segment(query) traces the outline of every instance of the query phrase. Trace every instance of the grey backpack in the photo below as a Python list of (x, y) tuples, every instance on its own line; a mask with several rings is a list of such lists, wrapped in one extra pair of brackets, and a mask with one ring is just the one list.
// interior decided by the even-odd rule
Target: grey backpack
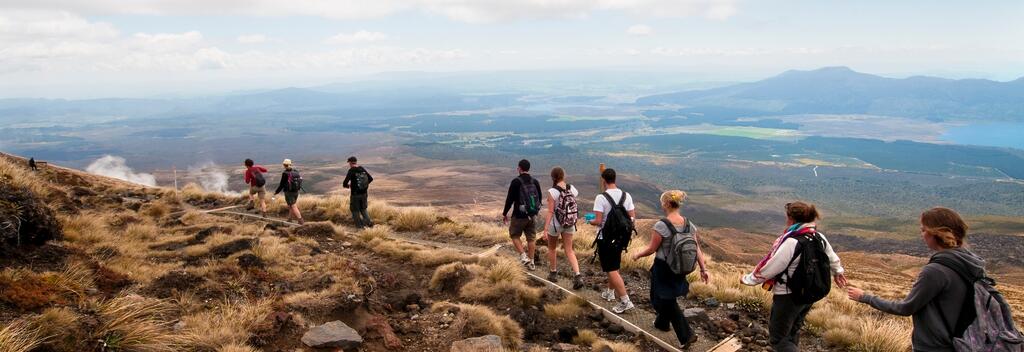
[(697, 262), (698, 247), (694, 233), (695, 232), (688, 219), (685, 219), (683, 232), (678, 232), (675, 225), (666, 218), (661, 220), (667, 227), (672, 235), (667, 241), (662, 243), (663, 246), (668, 245), (670, 249), (666, 261), (673, 273), (680, 275), (687, 275), (695, 270)]
[(975, 277), (969, 274), (956, 259), (936, 257), (931, 260), (952, 269), (967, 283), (969, 301), (973, 295), (973, 310), (975, 314), (969, 312), (961, 313), (961, 320), (956, 323), (953, 342), (955, 350), (959, 352), (973, 352), (977, 351), (992, 352), (1024, 352), (1024, 336), (1016, 327), (1012, 317), (1010, 307), (999, 292), (994, 288), (995, 282), (990, 277)]

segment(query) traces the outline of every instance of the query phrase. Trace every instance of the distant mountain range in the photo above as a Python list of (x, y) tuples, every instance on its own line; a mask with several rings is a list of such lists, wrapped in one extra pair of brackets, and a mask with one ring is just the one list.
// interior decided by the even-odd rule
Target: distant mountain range
[(705, 109), (742, 109), (757, 115), (773, 115), (819, 113), (824, 114), (864, 114), (924, 118), (934, 120), (966, 119), (977, 120), (1024, 121), (1024, 77), (1010, 82), (1002, 82), (979, 79), (965, 79), (957, 80), (920, 76), (897, 79), (856, 72), (846, 67), (829, 67), (808, 71), (792, 70), (764, 80), (705, 90), (686, 91), (642, 97), (637, 100), (638, 105), (679, 105), (690, 111)]

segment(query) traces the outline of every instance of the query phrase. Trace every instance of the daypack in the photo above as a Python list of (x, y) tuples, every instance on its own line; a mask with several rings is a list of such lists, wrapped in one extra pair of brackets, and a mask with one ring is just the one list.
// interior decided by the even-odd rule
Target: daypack
[(254, 168), (251, 168), (250, 171), (252, 178), (252, 183), (257, 187), (261, 187), (265, 186), (266, 182), (266, 180), (262, 173)]
[(290, 171), (286, 171), (287, 177), (287, 181), (285, 191), (290, 192), (297, 192), (302, 189), (302, 178), (298, 171), (294, 169)]
[(559, 200), (555, 207), (554, 212), (555, 218), (564, 229), (575, 225), (578, 220), (578, 204), (576, 198), (571, 192), (572, 186), (567, 184), (565, 190), (555, 184), (554, 188), (560, 192)]
[(668, 228), (672, 235), (668, 240), (662, 242), (661, 246), (669, 246), (670, 249), (669, 254), (665, 259), (673, 273), (680, 275), (687, 275), (695, 270), (697, 262), (698, 246), (692, 229), (689, 220), (685, 219), (683, 232), (678, 232), (675, 225), (665, 218), (661, 220)]
[(354, 177), (353, 184), (353, 189), (361, 191), (365, 191), (368, 189), (369, 181), (369, 174), (364, 170), (360, 169), (360, 170), (356, 172)]
[(1019, 352), (1024, 350), (1024, 336), (1016, 327), (1012, 317), (1011, 309), (999, 291), (994, 288), (995, 280), (984, 276), (978, 278), (970, 274), (957, 259), (937, 256), (930, 259), (930, 263), (938, 263), (952, 269), (967, 284), (968, 294), (965, 300), (964, 308), (954, 327), (953, 336), (954, 350), (959, 351), (1000, 351)]
[(538, 214), (541, 206), (540, 191), (530, 175), (520, 175), (519, 201), (520, 199), (519, 210), (522, 212), (530, 216)]
[(627, 249), (632, 236), (636, 231), (633, 221), (628, 212), (624, 206), (624, 202), (628, 195), (626, 192), (623, 192), (620, 200), (616, 203), (608, 193), (601, 193), (609, 203), (613, 205), (612, 209), (607, 214), (603, 225), (598, 236), (604, 244), (609, 246), (609, 248), (616, 248), (623, 251)]
[[(791, 260), (784, 271), (778, 276), (777, 281), (786, 285), (790, 291), (795, 302), (807, 304), (816, 302), (827, 296), (831, 288), (831, 272), (830, 261), (825, 251), (826, 244), (823, 238), (816, 232), (809, 235), (794, 235), (790, 238), (795, 238), (798, 242)], [(797, 266), (792, 274), (788, 274), (788, 268), (799, 258)]]

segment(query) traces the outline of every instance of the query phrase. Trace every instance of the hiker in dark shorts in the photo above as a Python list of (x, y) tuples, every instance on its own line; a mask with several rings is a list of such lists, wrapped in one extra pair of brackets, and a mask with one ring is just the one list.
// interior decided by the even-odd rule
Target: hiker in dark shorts
[(260, 213), (265, 216), (267, 207), (265, 198), (266, 194), (265, 185), (266, 181), (264, 175), (268, 170), (264, 167), (260, 165), (256, 165), (252, 159), (246, 159), (244, 162), (246, 169), (244, 176), (244, 181), (249, 187), (249, 203), (246, 210), (251, 210), (255, 208), (258, 202)]
[[(635, 219), (635, 207), (631, 195), (616, 186), (616, 173), (614, 169), (608, 168), (602, 174), (602, 183), (605, 187), (606, 191), (596, 197), (594, 204), (594, 218), (589, 223), (599, 228), (596, 243), (597, 247), (596, 253), (602, 269), (608, 276), (607, 288), (602, 292), (601, 297), (608, 301), (620, 300), (618, 304), (612, 308), (613, 312), (619, 314), (635, 307), (627, 293), (624, 282), (619, 272), (621, 264), (621, 256), (624, 249), (611, 245), (603, 232), (607, 219), (611, 211), (620, 204), (627, 213), (629, 219)], [(607, 199), (611, 197), (611, 202)]]
[(350, 168), (343, 182), (343, 187), (350, 189), (350, 208), (354, 222), (358, 228), (373, 227), (374, 225), (368, 213), (368, 190), (369, 184), (373, 182), (373, 178), (364, 168), (358, 164), (356, 156), (352, 156), (347, 159)]
[[(541, 193), (540, 183), (529, 175), (530, 165), (529, 160), (524, 159), (518, 162), (517, 170), (520, 175), (511, 181), (507, 194), (503, 211), (501, 215), (504, 223), (508, 224), (510, 237), (515, 248), (520, 257), (520, 262), (530, 270), (535, 270), (534, 255), (536, 250), (535, 239), (537, 231), (537, 219), (543, 197)], [(521, 239), (525, 235), (527, 242), (525, 249)], [(508, 213), (511, 208), (512, 216), (511, 222)]]
[(28, 163), (30, 170), (35, 171), (39, 170), (37, 168), (37, 166), (33, 156), (32, 159), (31, 157), (28, 161)]
[(297, 204), (299, 192), (302, 188), (302, 179), (298, 171), (293, 168), (293, 162), (289, 159), (285, 159), (282, 163), (284, 168), (279, 185), (274, 194), (274, 198), (284, 190), (286, 204), (289, 206), (289, 220), (295, 219), (300, 225), (305, 224)]

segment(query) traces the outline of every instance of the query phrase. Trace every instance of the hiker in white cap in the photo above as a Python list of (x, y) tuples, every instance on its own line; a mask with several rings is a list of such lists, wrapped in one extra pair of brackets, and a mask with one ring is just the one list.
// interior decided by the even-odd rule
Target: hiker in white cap
[(282, 163), (285, 169), (282, 174), (281, 179), (273, 197), (275, 200), (278, 193), (284, 192), (286, 202), (289, 208), (289, 220), (295, 219), (301, 225), (304, 221), (297, 205), (298, 192), (302, 189), (302, 179), (300, 174), (297, 170), (293, 168), (293, 162), (289, 159), (285, 159)]

